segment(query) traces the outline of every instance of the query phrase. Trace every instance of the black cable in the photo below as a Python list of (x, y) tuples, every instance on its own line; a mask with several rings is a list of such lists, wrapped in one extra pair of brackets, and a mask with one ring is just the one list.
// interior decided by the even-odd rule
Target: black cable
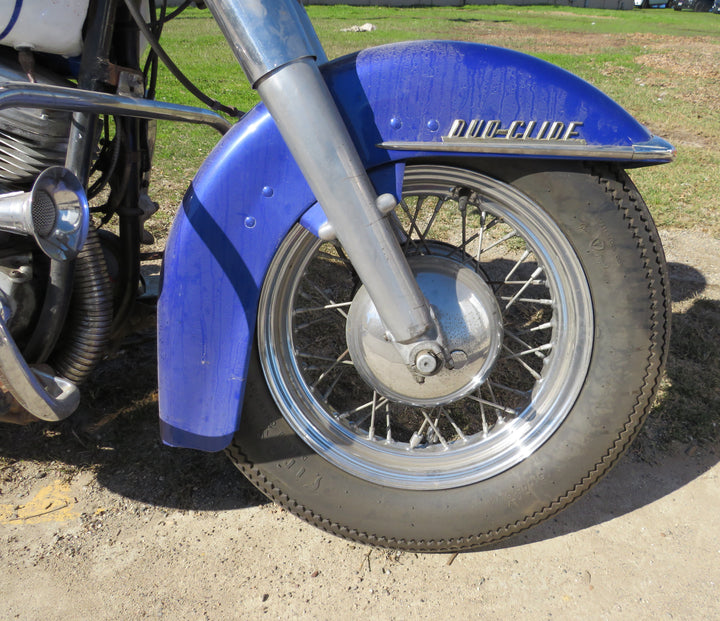
[(116, 135), (114, 139), (110, 141), (109, 132), (109, 124), (106, 117), (106, 125), (105, 134), (107, 142), (96, 162), (96, 164), (106, 157), (108, 151), (112, 146), (112, 157), (106, 169), (87, 191), (88, 199), (94, 198), (104, 188), (115, 169), (120, 155), (120, 140), (117, 134), (117, 121), (116, 124)]
[[(160, 11), (160, 16), (156, 20), (156, 28), (153, 32), (157, 40), (158, 40), (159, 42), (163, 27), (166, 22), (167, 0), (163, 0)], [(151, 10), (156, 11), (156, 7), (154, 1)]]
[(213, 110), (222, 112), (230, 116), (239, 118), (243, 113), (236, 108), (226, 106), (208, 96), (197, 88), (182, 72), (169, 57), (147, 26), (138, 8), (134, 5), (133, 0), (124, 0), (127, 8), (132, 18), (141, 32), (148, 42), (153, 50), (179, 82), (190, 92), (197, 98)]
[[(144, 82), (146, 85), (146, 90), (145, 94), (146, 98), (151, 99), (155, 98), (158, 70), (158, 57), (154, 50), (151, 48), (146, 60), (143, 70)], [(151, 20), (151, 29), (157, 40), (159, 40), (162, 30), (163, 22), (158, 23), (156, 19), (156, 6), (154, 0), (149, 0), (149, 8)], [(166, 6), (166, 2), (163, 2), (163, 12)]]
[(192, 4), (194, 2), (191, 0), (185, 0), (182, 4), (177, 7), (174, 11), (163, 19), (163, 23), (167, 23), (176, 17)]

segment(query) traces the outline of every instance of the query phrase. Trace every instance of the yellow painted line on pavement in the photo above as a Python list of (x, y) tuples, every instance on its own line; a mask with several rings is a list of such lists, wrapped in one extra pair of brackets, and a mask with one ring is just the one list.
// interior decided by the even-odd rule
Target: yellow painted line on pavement
[(78, 501), (70, 493), (70, 486), (60, 481), (55, 481), (49, 485), (42, 488), (25, 505), (0, 504), (0, 525), (35, 524), (49, 522), (62, 522), (74, 519), (79, 516), (79, 511), (75, 507)]

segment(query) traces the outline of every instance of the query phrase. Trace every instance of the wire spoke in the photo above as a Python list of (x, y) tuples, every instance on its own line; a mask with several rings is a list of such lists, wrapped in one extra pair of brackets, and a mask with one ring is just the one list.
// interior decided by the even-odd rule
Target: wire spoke
[(479, 239), (481, 236), (480, 232), (475, 233), (468, 238), (467, 235), (467, 205), (468, 199), (467, 195), (461, 195), (458, 201), (458, 206), (461, 216), (461, 242), (458, 248), (462, 254), (462, 263), (466, 264), (470, 262), (470, 258), (467, 254), (467, 248), (475, 239)]
[(461, 440), (466, 441), (467, 439), (462, 431), (447, 411), (445, 407), (440, 406), (439, 409), (441, 413), (445, 418), (451, 425), (458, 436)]
[(294, 327), (295, 331), (303, 330), (308, 328), (319, 323), (326, 323), (330, 319), (341, 319), (341, 315), (333, 314), (329, 316), (329, 317), (325, 315), (304, 323), (300, 324), (296, 324)]
[(425, 417), (418, 431), (414, 432), (409, 442), (409, 447), (411, 450), (417, 448), (422, 442), (428, 422), (427, 417)]
[(386, 442), (390, 443), (393, 442), (391, 425), (390, 406), (388, 402), (385, 407), (386, 411)]
[[(485, 384), (490, 395), (492, 402), (497, 403), (499, 399), (497, 398), (493, 389), (493, 383), (489, 381)], [(504, 418), (501, 412), (498, 416), (498, 422), (503, 422)], [(480, 391), (477, 392), (478, 396), (482, 398)], [(484, 412), (483, 404), (481, 404), (481, 410)]]
[(482, 251), (485, 253), (517, 236), (516, 231), (512, 231), (507, 234), (498, 240), (497, 240), (488, 246)]
[(378, 401), (370, 400), (368, 402), (349, 410), (343, 412), (337, 415), (337, 418), (341, 420), (347, 418), (365, 410), (368, 408), (373, 407), (373, 403), (375, 402), (375, 407), (380, 407), (388, 403), (388, 399), (383, 397)]
[(481, 419), (483, 430), (483, 437), (487, 437), (489, 430), (489, 426), (486, 415), (484, 402), (479, 402), (481, 413)]
[[(324, 299), (326, 300), (332, 309), (337, 310), (347, 321), (347, 314), (342, 310), (343, 304), (338, 305), (335, 301), (330, 298), (315, 282), (309, 282), (310, 286)], [(351, 303), (347, 303), (348, 306)]]
[(347, 348), (337, 359), (333, 360), (331, 365), (321, 374), (311, 386), (312, 390), (316, 388), (330, 372), (343, 362), (349, 355), (349, 351)]
[[(434, 422), (431, 419), (425, 410), (423, 408), (422, 413), (428, 425), (431, 429), (434, 435), (432, 439), (436, 438), (442, 445), (445, 449), (449, 448), (448, 443), (444, 437), (441, 433), (437, 426), (438, 419), (436, 418)], [(430, 441), (430, 438), (427, 439)]]
[(517, 298), (514, 296), (498, 296), (498, 299), (504, 301), (511, 301), (532, 304), (536, 304), (546, 306), (552, 306), (555, 304), (554, 300), (546, 298)]
[(487, 212), (483, 210), (480, 212), (480, 228), (477, 234), (478, 236), (478, 249), (475, 256), (475, 261), (478, 262), (483, 251), (484, 234), (487, 229), (486, 228)]
[(499, 411), (513, 416), (517, 415), (517, 410), (499, 404), (492, 401), (486, 400), (479, 396), (470, 394), (468, 398), (482, 405), (486, 405), (494, 409)]
[(495, 381), (488, 380), (487, 384), (490, 387), (494, 387), (507, 392), (526, 398), (531, 394), (531, 391), (524, 391), (510, 387)]
[(368, 439), (373, 441), (375, 433), (375, 425), (377, 406), (377, 401), (378, 395), (377, 391), (373, 391), (373, 398), (371, 414), (371, 419), (370, 424), (368, 428)]
[[(296, 356), (300, 358), (316, 359), (317, 360), (334, 363), (334, 365), (338, 363), (338, 358), (333, 357), (314, 354), (307, 352), (301, 351), (297, 351)], [(344, 365), (355, 366), (351, 359), (346, 360), (341, 360), (340, 363)]]
[[(341, 303), (330, 303), (323, 306), (311, 307), (303, 307), (295, 309), (294, 312), (295, 315), (305, 313), (321, 311), (326, 310), (331, 310), (338, 309), (351, 306), (352, 302), (343, 302)], [(342, 315), (346, 317), (345, 313)]]
[[(461, 245), (458, 248), (463, 251), (463, 254), (467, 254), (466, 247), (474, 241), (479, 238), (479, 234), (475, 233), (470, 237), (463, 241)], [(472, 262), (472, 258), (468, 255), (469, 256), (463, 256), (462, 263), (464, 264)]]
[(317, 253), (318, 258), (321, 258), (325, 260), (334, 264), (339, 263), (347, 267), (352, 271), (352, 265), (349, 259), (342, 253), (340, 248), (335, 247), (335, 249), (338, 254), (333, 254), (327, 251), (319, 250)]
[(526, 348), (519, 352), (513, 352), (508, 348), (512, 355), (505, 358), (519, 357), (533, 353), (540, 358), (544, 359), (547, 357), (543, 352), (551, 350), (554, 345), (550, 342), (537, 346), (532, 346), (521, 339), (510, 331), (506, 330), (505, 334), (512, 340), (517, 343)]
[(510, 359), (514, 360), (520, 364), (527, 372), (531, 374), (536, 381), (540, 379), (541, 375), (534, 369), (527, 364), (523, 359), (516, 355), (507, 346), (503, 344), (503, 349), (509, 352), (514, 355), (508, 356), (504, 356), (503, 359)]
[(408, 243), (409, 239), (408, 233), (406, 232), (403, 225), (398, 216), (396, 210), (387, 215), (394, 233), (400, 244), (404, 246)]
[(433, 212), (428, 222), (422, 235), (422, 239), (425, 240), (437, 216), (445, 205), (447, 199), (443, 198), (438, 198), (437, 202), (434, 208), (433, 207)]
[(538, 266), (534, 271), (531, 276), (510, 299), (506, 305), (504, 309), (503, 314), (518, 300), (524, 291), (533, 284), (533, 282), (537, 277), (537, 276), (543, 272), (542, 266)]
[[(418, 240), (429, 254), (430, 251), (427, 245), (426, 240), (417, 223), (417, 220), (422, 209), (426, 196), (418, 196), (414, 214), (411, 214), (408, 205), (403, 201), (401, 202), (401, 206), (410, 220), (408, 232), (408, 242), (412, 244), (415, 248), (419, 247)], [(417, 235), (417, 242), (412, 236), (413, 230)]]
[(323, 393), (323, 397), (326, 401), (330, 396), (347, 369), (347, 367), (341, 367), (336, 377), (325, 392)]
[(532, 253), (526, 249), (508, 272), (505, 277), (505, 281), (508, 282), (508, 279), (511, 278), (520, 266)]
[(517, 234), (513, 229), (512, 231), (493, 243), (488, 246), (482, 250), (478, 252), (478, 261), (481, 254), (485, 253), (517, 236)]
[(511, 281), (505, 280), (501, 283), (507, 285), (512, 285), (517, 286), (526, 284), (540, 286), (545, 285), (545, 281), (540, 279), (531, 280)]
[(408, 233), (410, 238), (409, 241), (414, 244), (415, 240), (410, 235), (414, 230), (418, 235), (418, 239), (421, 239), (421, 234), (416, 224), (416, 221), (419, 214), (419, 206), (422, 201), (419, 197), (417, 204), (416, 202), (414, 214), (411, 213), (409, 207), (405, 201), (401, 201), (400, 205), (403, 210), (409, 219)]
[(513, 336), (517, 339), (520, 335), (529, 334), (540, 331), (548, 330), (553, 328), (553, 323), (549, 321), (542, 324), (533, 327), (518, 331), (513, 334), (513, 333), (506, 330), (506, 334)]

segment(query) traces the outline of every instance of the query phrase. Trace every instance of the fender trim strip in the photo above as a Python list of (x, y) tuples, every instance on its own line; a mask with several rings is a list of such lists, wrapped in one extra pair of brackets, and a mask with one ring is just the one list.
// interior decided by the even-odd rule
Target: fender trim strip
[(377, 144), (378, 148), (399, 151), (413, 151), (452, 152), (493, 155), (540, 157), (563, 157), (620, 161), (644, 161), (660, 163), (670, 162), (676, 158), (676, 149), (660, 137), (654, 137), (647, 142), (627, 146), (605, 145), (591, 145), (568, 143), (557, 141), (542, 141), (530, 142), (526, 140), (486, 140), (470, 138), (455, 138), (441, 142), (384, 142)]

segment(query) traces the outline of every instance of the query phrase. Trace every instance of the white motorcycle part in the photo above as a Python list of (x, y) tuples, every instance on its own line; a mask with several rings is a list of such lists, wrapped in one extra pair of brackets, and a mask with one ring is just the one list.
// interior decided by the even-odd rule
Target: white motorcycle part
[(0, 5), (0, 44), (21, 49), (58, 54), (69, 57), (79, 55), (82, 49), (82, 29), (88, 9), (89, 0), (54, 0), (50, 3), (46, 0), (9, 0)]

